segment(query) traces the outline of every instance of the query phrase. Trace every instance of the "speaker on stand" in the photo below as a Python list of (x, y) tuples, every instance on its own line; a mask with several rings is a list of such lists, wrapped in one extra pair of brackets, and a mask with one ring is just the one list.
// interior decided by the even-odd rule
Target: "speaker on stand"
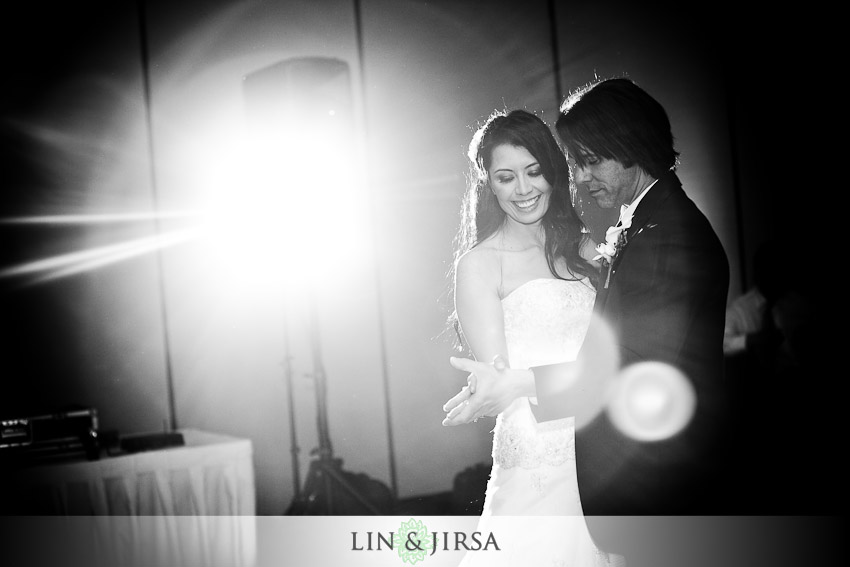
[(391, 513), (395, 505), (393, 494), (386, 485), (363, 474), (355, 474), (343, 469), (342, 460), (334, 456), (329, 432), (327, 414), (327, 390), (326, 377), (322, 361), (317, 309), (315, 294), (311, 291), (311, 343), (314, 373), (312, 377), (315, 382), (317, 413), (318, 447), (311, 453), (316, 456), (311, 463), (303, 488), (298, 492), (286, 515), (383, 515)]
[[(333, 167), (339, 153), (349, 149), (355, 139), (349, 64), (339, 59), (320, 57), (300, 57), (282, 61), (244, 76), (243, 87), (251, 130), (258, 142), (259, 168), (272, 178), (260, 180), (263, 185), (292, 198), (283, 199), (287, 210), (281, 210), (277, 223), (296, 225), (303, 220), (304, 193), (317, 189), (297, 177), (306, 170), (310, 182), (321, 176), (326, 179), (325, 198), (333, 198)], [(286, 515), (362, 515), (391, 513), (395, 503), (393, 491), (379, 481), (344, 470), (342, 460), (334, 456), (328, 426), (326, 377), (322, 361), (315, 285), (309, 285), (310, 331), (313, 368), (312, 378), (315, 383), (318, 437), (318, 447), (310, 453), (314, 456), (302, 487), (299, 481), (298, 449), (295, 428), (292, 380), (289, 351), (285, 363), (290, 414), (291, 444), (295, 495)], [(297, 238), (304, 232), (296, 230), (294, 236), (284, 239), (297, 249), (290, 251), (294, 259), (287, 266), (289, 277), (305, 279), (313, 283), (315, 262), (327, 262), (333, 253), (317, 244), (312, 251), (309, 246), (316, 243)], [(316, 224), (315, 230), (328, 230)]]

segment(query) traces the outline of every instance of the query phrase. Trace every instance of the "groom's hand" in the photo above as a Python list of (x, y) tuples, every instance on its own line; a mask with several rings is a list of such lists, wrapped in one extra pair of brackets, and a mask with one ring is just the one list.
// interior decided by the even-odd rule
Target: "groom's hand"
[(492, 364), (461, 358), (451, 357), (450, 362), (455, 368), (469, 372), (468, 385), (446, 403), (442, 408), (448, 413), (442, 423), (447, 426), (465, 424), (475, 421), (480, 417), (497, 415), (506, 408), (518, 395), (513, 386), (516, 382), (509, 379), (507, 375), (511, 372), (502, 358), (497, 356)]
[[(455, 425), (463, 423), (468, 423), (477, 419), (474, 415), (474, 407), (469, 409), (469, 399), (472, 395), (470, 386), (464, 386), (461, 391), (444, 404), (443, 411), (447, 412), (446, 418), (442, 422), (443, 425)], [(450, 423), (450, 418), (455, 421)]]

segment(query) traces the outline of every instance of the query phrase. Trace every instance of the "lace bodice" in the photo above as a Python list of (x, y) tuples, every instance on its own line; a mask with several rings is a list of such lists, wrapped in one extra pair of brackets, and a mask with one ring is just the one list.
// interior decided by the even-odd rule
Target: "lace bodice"
[[(595, 292), (589, 280), (571, 281), (552, 279), (536, 279), (523, 284), (502, 300), (508, 352), (511, 368), (523, 368), (574, 360), (584, 339), (591, 317)], [(569, 459), (575, 459), (573, 418), (538, 424), (529, 408), (530, 398), (522, 398), (513, 402), (497, 419), (494, 431), (493, 455), (494, 463), (506, 468), (513, 467), (534, 468), (543, 464), (558, 465)]]
[[(570, 417), (537, 423), (532, 412), (530, 398), (522, 398), (515, 401), (497, 417), (493, 445), (493, 463), (478, 527), (480, 533), (499, 532), (502, 551), (496, 554), (466, 553), (460, 567), (513, 567), (517, 565), (589, 567), (612, 567), (625, 565), (621, 557), (601, 552), (594, 543), (585, 521), (578, 483), (575, 443), (574, 419)], [(512, 367), (529, 367), (573, 360), (577, 357), (591, 319), (595, 293), (589, 281), (567, 281), (551, 279), (535, 279), (521, 286), (502, 300), (509, 361)], [(521, 523), (501, 523), (521, 518)]]

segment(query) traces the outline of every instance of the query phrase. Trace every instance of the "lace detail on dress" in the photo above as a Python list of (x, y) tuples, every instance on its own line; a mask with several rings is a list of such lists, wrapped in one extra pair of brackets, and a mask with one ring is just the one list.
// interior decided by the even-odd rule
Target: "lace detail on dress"
[[(493, 456), (494, 462), (504, 468), (509, 468), (517, 466), (529, 469), (545, 465), (558, 466), (569, 460), (575, 460), (574, 424), (572, 417), (540, 425), (533, 421), (529, 421), (523, 412), (515, 411), (510, 416), (500, 415), (494, 430)], [(527, 399), (517, 401), (528, 404)]]
[(559, 362), (574, 360), (583, 341), (589, 324), (595, 299), (595, 291), (587, 279), (576, 281), (549, 279), (536, 279), (525, 283), (502, 300), (506, 341), (511, 367), (524, 368)]
[[(595, 292), (588, 280), (570, 281), (551, 279), (536, 279), (522, 285), (502, 300), (509, 359), (513, 368), (523, 368), (574, 360), (583, 341), (590, 321)], [(492, 455), (495, 463), (505, 468), (515, 467), (534, 468), (544, 465), (560, 465), (570, 459), (575, 459), (574, 422), (571, 417), (538, 425), (531, 412), (528, 397), (517, 400), (498, 417), (495, 429)]]
[[(623, 567), (594, 545), (583, 515), (576, 474), (573, 416), (538, 424), (532, 411), (534, 401), (527, 397), (516, 400), (498, 416), (494, 430), (493, 451), (494, 464), (488, 483), (478, 529), (482, 534), (492, 530), (500, 533), (501, 553), (466, 553), (460, 567), (513, 567), (520, 565), (547, 567)], [(523, 368), (574, 359), (584, 338), (591, 316), (595, 293), (587, 282), (543, 279), (527, 282), (502, 300), (509, 359), (513, 367)], [(522, 519), (521, 524), (511, 521), (518, 517)]]

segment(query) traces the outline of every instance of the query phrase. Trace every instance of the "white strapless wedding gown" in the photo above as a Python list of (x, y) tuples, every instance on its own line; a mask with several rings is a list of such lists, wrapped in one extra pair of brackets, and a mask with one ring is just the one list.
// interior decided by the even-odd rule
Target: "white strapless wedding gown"
[[(467, 567), (479, 564), (488, 566), (589, 567), (624, 565), (622, 557), (607, 554), (597, 549), (590, 536), (583, 514), (578, 488), (575, 461), (575, 430), (573, 417), (541, 423), (536, 421), (531, 411), (531, 398), (519, 398), (496, 418), (492, 451), (493, 465), (487, 487), (483, 511), (477, 530), (484, 534), (493, 531), (501, 547), (499, 552), (468, 552), (459, 565)], [(584, 339), (592, 314), (595, 292), (589, 280), (571, 281), (552, 279), (536, 279), (523, 284), (502, 300), (509, 360), (512, 368), (523, 368), (574, 360)]]

